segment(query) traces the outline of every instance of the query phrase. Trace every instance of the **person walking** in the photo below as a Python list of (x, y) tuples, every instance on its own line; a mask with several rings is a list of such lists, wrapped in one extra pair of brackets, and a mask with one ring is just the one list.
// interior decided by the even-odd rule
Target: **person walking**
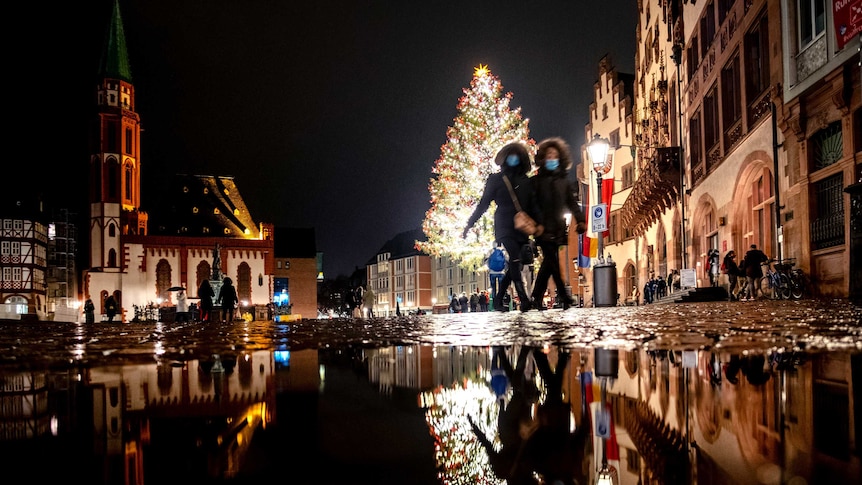
[(113, 323), (114, 318), (118, 312), (118, 304), (116, 300), (112, 294), (106, 298), (104, 304), (105, 312), (107, 316), (108, 323)]
[[(487, 260), (487, 264), (489, 271), (490, 288), (489, 303), (493, 304), (496, 299), (496, 295), (501, 292), (502, 282), (507, 272), (508, 260), (508, 256), (505, 249), (500, 242), (497, 242), (495, 247), (492, 251)], [(494, 304), (493, 309), (499, 311), (498, 307)]]
[(586, 218), (580, 206), (577, 189), (568, 177), (572, 162), (568, 145), (561, 137), (551, 137), (539, 143), (535, 159), (537, 174), (530, 179), (542, 212), (544, 231), (536, 240), (542, 253), (542, 260), (534, 283), (531, 306), (540, 310), (551, 277), (555, 283), (557, 294), (556, 300), (561, 303), (564, 310), (575, 305), (574, 299), (564, 291), (566, 284), (562, 276), (558, 249), (568, 244), (568, 227), (565, 214), (571, 214), (579, 235), (586, 231)]
[(722, 266), (723, 270), (728, 277), (728, 301), (734, 301), (738, 299), (738, 297), (735, 292), (738, 282), (738, 276), (740, 276), (740, 269), (735, 259), (736, 258), (736, 254), (734, 250), (730, 250), (726, 254), (723, 260)]
[(466, 295), (466, 292), (462, 292), (459, 298), (459, 303), (461, 310), (462, 313), (468, 313), (469, 309), (469, 299)]
[(767, 262), (768, 258), (765, 253), (757, 248), (756, 244), (752, 244), (744, 257), (744, 264), (747, 283), (746, 297), (741, 301), (754, 300), (758, 297), (759, 284), (760, 280), (763, 276), (763, 272), (761, 264)]
[(199, 286), (197, 295), (200, 300), (200, 322), (210, 322), (212, 319), (212, 313), (214, 305), (214, 291), (208, 280), (204, 279)]
[(232, 279), (229, 277), (225, 277), (218, 296), (215, 303), (221, 305), (221, 320), (228, 323), (233, 321), (235, 309), (238, 302), (238, 298), (236, 290), (232, 283)]
[(514, 219), (517, 210), (507, 183), (511, 186), (522, 208), (541, 226), (542, 216), (528, 173), (531, 165), (530, 157), (525, 144), (520, 142), (512, 142), (501, 148), (494, 159), (501, 170), (488, 176), (479, 202), (467, 222), (461, 237), (466, 238), (470, 229), (487, 210), (493, 201), (497, 206), (494, 215), (494, 225), (495, 239), (504, 246), (509, 257), (509, 262), (506, 274), (493, 300), (493, 306), (495, 310), (503, 311), (503, 294), (507, 291), (509, 284), (513, 284), (521, 302), (520, 309), (527, 312), (530, 308), (530, 297), (526, 290), (522, 276), (521, 249), (529, 240), (528, 236), (515, 228)]
[(95, 316), (94, 314), (95, 308), (94, 304), (91, 299), (88, 298), (85, 302), (83, 309), (85, 317), (85, 322), (88, 324), (93, 324), (95, 320)]

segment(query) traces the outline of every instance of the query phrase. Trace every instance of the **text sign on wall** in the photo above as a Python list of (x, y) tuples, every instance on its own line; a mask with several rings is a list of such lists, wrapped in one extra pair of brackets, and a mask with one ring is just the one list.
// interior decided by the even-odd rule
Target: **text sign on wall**
[(843, 49), (847, 42), (848, 42), (862, 32), (862, 0), (833, 0), (832, 4), (833, 10), (834, 27), (838, 49)]

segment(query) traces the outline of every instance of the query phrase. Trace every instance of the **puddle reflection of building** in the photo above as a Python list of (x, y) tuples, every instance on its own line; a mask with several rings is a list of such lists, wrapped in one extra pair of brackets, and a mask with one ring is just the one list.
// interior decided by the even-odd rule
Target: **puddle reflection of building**
[[(75, 472), (88, 483), (143, 483), (176, 478), (176, 467), (159, 465), (189, 459), (188, 478), (228, 477), (238, 469), (256, 428), (274, 421), (273, 352), (260, 351), (219, 357), (222, 362), (229, 361), (223, 372), (211, 373), (211, 361), (167, 361), (86, 368), (64, 372), (29, 372), (3, 373), (0, 379), (0, 401), (9, 404), (0, 406), (0, 442), (36, 443), (68, 443), (69, 452), (60, 457), (40, 456), (58, 466), (38, 469), (33, 477), (62, 475), (62, 464), (88, 463), (93, 465)], [(41, 459), (32, 455), (28, 460)]]

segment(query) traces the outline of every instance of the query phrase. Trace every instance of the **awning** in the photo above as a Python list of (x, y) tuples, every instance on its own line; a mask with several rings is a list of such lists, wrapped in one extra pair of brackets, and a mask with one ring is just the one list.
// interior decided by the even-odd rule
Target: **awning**
[(635, 236), (642, 235), (665, 211), (673, 206), (679, 200), (680, 178), (680, 147), (664, 147), (655, 149), (655, 154), (643, 168), (621, 210), (621, 218), (626, 227), (631, 228)]

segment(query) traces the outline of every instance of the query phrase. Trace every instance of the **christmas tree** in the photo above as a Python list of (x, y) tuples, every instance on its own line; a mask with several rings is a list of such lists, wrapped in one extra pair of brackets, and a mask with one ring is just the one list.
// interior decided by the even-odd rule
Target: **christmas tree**
[(494, 203), (476, 223), (465, 240), (461, 236), (467, 221), (480, 200), (488, 174), (500, 170), (494, 161), (495, 154), (506, 144), (515, 141), (523, 141), (533, 154), (536, 142), (529, 138), (528, 119), (522, 118), (520, 108), (510, 109), (511, 92), (503, 94), (503, 86), (487, 67), (481, 65), (475, 69), (469, 89), (465, 88), (458, 104), (458, 114), (447, 131), (447, 141), (441, 148), (441, 155), (436, 161), (429, 187), (431, 205), (423, 222), (423, 229), (428, 241), (416, 242), (419, 249), (432, 256), (449, 258), (471, 271), (481, 267), (494, 244), (493, 215), (496, 208)]

